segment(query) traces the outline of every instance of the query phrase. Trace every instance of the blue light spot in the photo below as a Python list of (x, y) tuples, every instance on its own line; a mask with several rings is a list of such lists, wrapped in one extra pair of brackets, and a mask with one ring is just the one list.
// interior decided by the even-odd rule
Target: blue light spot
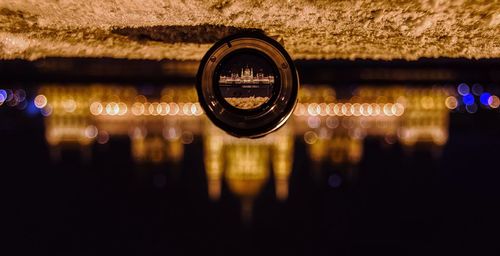
[(474, 96), (471, 94), (467, 94), (463, 96), (462, 99), (463, 103), (466, 105), (470, 105), (474, 104)]
[(491, 94), (487, 92), (481, 94), (480, 99), (481, 104), (486, 105), (484, 106), (489, 106), (489, 99), (491, 96)]
[(460, 84), (457, 88), (458, 93), (463, 96), (464, 96), (470, 93), (470, 89), (468, 85), (464, 83)]
[(29, 102), (26, 108), (26, 113), (30, 116), (34, 116), (38, 114), (39, 112), (39, 110), (35, 105), (33, 101), (29, 101)]
[(1, 89), (0, 90), (0, 95), (4, 96), (3, 97), (3, 99), (7, 99), (7, 92), (5, 90)]

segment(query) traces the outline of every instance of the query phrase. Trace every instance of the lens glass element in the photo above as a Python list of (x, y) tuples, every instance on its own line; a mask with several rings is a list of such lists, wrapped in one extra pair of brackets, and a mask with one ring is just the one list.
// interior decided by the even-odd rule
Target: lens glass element
[(197, 75), (197, 80), (196, 84), (199, 102), (209, 120), (219, 128), (234, 136), (254, 138), (261, 137), (280, 128), (290, 117), (296, 103), (299, 83), (296, 70), (292, 60), (281, 44), (271, 38), (259, 33), (243, 33), (223, 38), (212, 46), (201, 60)]
[(275, 91), (275, 84), (279, 84), (279, 73), (272, 61), (267, 57), (255, 51), (247, 51), (236, 52), (227, 57), (220, 63), (218, 68), (216, 69), (218, 73), (215, 77), (214, 85), (218, 88), (219, 92), (223, 99), (233, 107), (244, 110), (255, 109), (262, 106), (270, 100)]

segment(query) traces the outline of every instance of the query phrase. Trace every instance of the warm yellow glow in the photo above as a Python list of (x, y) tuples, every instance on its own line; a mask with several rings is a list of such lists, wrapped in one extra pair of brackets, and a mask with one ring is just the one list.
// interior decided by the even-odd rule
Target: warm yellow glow
[[(137, 94), (136, 90), (130, 87), (94, 86), (67, 87), (49, 86), (41, 88), (35, 101), (40, 103), (42, 113), (46, 118), (47, 131), (46, 138), (52, 145), (75, 141), (84, 146), (94, 141), (105, 144), (111, 136), (130, 134), (131, 139), (136, 140), (135, 151), (140, 153), (135, 154), (140, 161), (161, 161), (177, 159), (183, 154), (182, 145), (193, 143), (197, 135), (204, 132), (204, 128), (198, 128), (197, 120), (205, 120), (202, 109), (197, 101), (195, 88), (165, 88), (158, 97), (152, 98)], [(303, 136), (304, 142), (308, 145), (311, 158), (318, 160), (329, 157), (333, 162), (344, 161), (352, 162), (360, 157), (362, 150), (362, 140), (367, 136), (378, 136), (386, 138), (398, 139), (403, 145), (412, 146), (420, 142), (428, 142), (440, 146), (446, 143), (448, 136), (448, 110), (456, 104), (456, 99), (446, 90), (438, 88), (360, 87), (351, 98), (337, 100), (335, 90), (328, 88), (312, 88), (305, 86), (299, 93), (299, 100), (294, 113), (294, 118), (289, 121), (295, 128), (294, 134)], [(214, 181), (221, 180), (225, 156), (207, 156), (206, 166), (211, 166), (207, 172), (218, 173), (211, 176)], [(496, 95), (489, 98), (489, 107), (498, 108), (500, 101)], [(213, 145), (227, 144), (217, 139), (213, 139), (209, 141)], [(285, 169), (284, 160), (280, 160), (281, 164), (276, 164), (276, 168)], [(212, 152), (225, 152), (226, 147), (218, 150), (211, 149)], [(140, 130), (140, 136), (136, 136), (135, 130)], [(275, 153), (284, 156), (289, 153)]]
[(434, 102), (433, 98), (428, 96), (423, 96), (425, 97), (422, 97), (420, 101), (421, 101), (421, 104), (424, 109), (430, 109), (434, 107)]
[(88, 138), (92, 139), (96, 138), (98, 134), (98, 130), (97, 130), (96, 126), (92, 125), (88, 126), (87, 126), (85, 130), (85, 136)]
[(164, 116), (168, 114), (170, 110), (170, 108), (168, 104), (164, 102), (162, 102), (158, 105), (157, 110), (157, 111), (160, 115)]
[(125, 115), (128, 111), (128, 108), (126, 104), (122, 102), (119, 102), (117, 106), (118, 108), (117, 114), (121, 116), (121, 115)]
[(144, 104), (140, 103), (141, 102), (137, 102), (133, 104), (132, 109), (132, 113), (137, 116), (140, 115), (144, 114), (145, 108)]
[(445, 103), (446, 107), (449, 109), (453, 110), (453, 109), (457, 108), (458, 104), (458, 103), (457, 99), (453, 96), (450, 96), (446, 98)]
[(342, 104), (338, 103), (339, 104), (335, 104), (333, 110), (334, 110), (334, 114), (338, 116), (342, 115), (341, 108), (342, 108)]
[(90, 111), (92, 115), (100, 115), (102, 113), (103, 109), (103, 107), (101, 103), (97, 102), (93, 102), (90, 106)]
[(314, 116), (318, 115), (318, 104), (316, 103), (310, 103), (308, 106), (308, 111), (309, 115)]
[[(276, 198), (284, 201), (288, 196), (288, 181), (292, 170), (294, 143), (297, 139), (304, 140), (307, 153), (315, 166), (324, 161), (341, 165), (354, 165), (359, 162), (363, 153), (363, 140), (367, 137), (377, 137), (389, 144), (398, 143), (406, 147), (412, 147), (420, 143), (442, 146), (448, 141), (448, 129), (449, 109), (458, 103), (449, 91), (438, 88), (360, 87), (351, 98), (337, 99), (333, 89), (303, 87), (299, 93), (299, 100), (293, 116), (283, 128), (276, 132), (256, 140), (236, 139), (215, 128), (204, 115), (193, 88), (166, 88), (156, 97), (147, 98), (130, 87), (97, 86), (64, 87), (50, 86), (40, 88), (39, 94), (47, 99), (41, 111), (45, 118), (47, 142), (51, 145), (63, 146), (67, 143), (77, 143), (85, 147), (93, 143), (106, 144), (112, 136), (129, 135), (131, 142), (131, 154), (137, 163), (156, 163), (181, 161), (184, 155), (184, 146), (202, 137), (204, 160), (209, 196), (213, 201), (221, 197), (223, 183), (227, 184), (230, 192), (241, 198), (243, 216), (250, 216), (253, 202), (269, 179), (270, 174), (274, 175)], [(488, 102), (491, 108), (499, 108), (500, 102), (497, 96), (491, 96)]]
[(361, 105), (358, 103), (354, 103), (351, 107), (351, 111), (353, 115), (357, 117), (361, 115)]
[(308, 144), (312, 144), (316, 143), (316, 142), (318, 139), (318, 137), (316, 133), (312, 131), (307, 131), (304, 135), (304, 141)]
[(75, 101), (72, 99), (69, 99), (62, 101), (62, 105), (65, 111), (68, 112), (73, 112), (75, 111), (77, 106)]
[(405, 113), (404, 112), (405, 109), (403, 105), (399, 103), (395, 103), (392, 107), (392, 109), (391, 110), (393, 115), (397, 116), (401, 116)]
[(176, 103), (169, 103), (170, 111), (169, 115), (170, 114), (171, 115), (177, 115), (179, 112), (179, 105)]
[(386, 103), (385, 105), (384, 103), (383, 111), (385, 115), (390, 116), (392, 115), (392, 104), (390, 103)]
[(161, 110), (161, 106), (158, 102), (155, 102), (151, 103), (148, 107), (149, 114), (150, 114), (154, 116), (158, 115), (162, 112)]
[(488, 102), (488, 103), (491, 108), (498, 108), (500, 105), (500, 100), (498, 96), (494, 95), (493, 95), (489, 97)]
[(100, 144), (106, 144), (109, 140), (109, 134), (105, 131), (101, 131), (100, 133), (99, 131), (97, 138), (97, 142)]

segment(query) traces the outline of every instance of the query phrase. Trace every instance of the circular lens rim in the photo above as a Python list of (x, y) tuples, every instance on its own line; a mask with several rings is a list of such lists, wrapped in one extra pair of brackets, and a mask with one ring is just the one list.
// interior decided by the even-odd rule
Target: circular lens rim
[[(280, 128), (288, 119), (291, 115), (296, 104), (298, 95), (299, 79), (297, 71), (293, 61), (282, 45), (271, 38), (260, 33), (245, 33), (229, 36), (215, 43), (207, 52), (202, 59), (197, 74), (197, 81), (196, 86), (200, 104), (208, 118), (218, 127), (230, 134), (237, 137), (248, 137), (252, 138), (264, 136)], [(251, 49), (256, 51), (270, 59), (280, 73), (280, 84), (274, 86), (279, 86), (279, 92), (274, 102), (269, 101), (256, 108), (246, 112), (233, 106), (234, 110), (222, 108), (229, 103), (223, 98), (216, 95), (214, 85), (213, 78), (220, 63), (233, 52), (237, 51), (242, 49)], [(251, 124), (255, 126), (250, 128), (242, 128), (241, 125)], [(268, 108), (261, 109), (259, 108), (267, 104), (275, 105)], [(247, 116), (243, 116), (244, 113), (251, 114), (246, 121)], [(241, 120), (231, 120), (231, 117), (236, 117)], [(252, 43), (252, 47), (248, 48), (248, 43)], [(279, 60), (272, 57), (278, 55)], [(214, 55), (221, 56), (218, 60)], [(262, 124), (255, 123), (260, 121)], [(265, 52), (273, 53), (271, 55)], [(240, 111), (233, 111), (237, 109)], [(284, 105), (278, 105), (284, 103)]]

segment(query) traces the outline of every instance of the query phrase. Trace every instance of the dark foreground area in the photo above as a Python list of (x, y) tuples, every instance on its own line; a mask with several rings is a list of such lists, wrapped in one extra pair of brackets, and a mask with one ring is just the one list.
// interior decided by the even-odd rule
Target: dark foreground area
[[(366, 126), (362, 138), (358, 135), (356, 126), (343, 125), (348, 118), (332, 110), (326, 114), (307, 112), (312, 100), (305, 105), (305, 114), (297, 113), (290, 122), (289, 145), (284, 151), (279, 151), (280, 137), (256, 142), (215, 136), (201, 119), (187, 125), (184, 116), (173, 116), (160, 122), (169, 129), (154, 132), (152, 121), (143, 121), (149, 135), (137, 135), (136, 130), (122, 132), (123, 125), (109, 115), (85, 113), (85, 135), (92, 140), (52, 142), (48, 132), (57, 125), (78, 123), (72, 114), (63, 114), (57, 120), (56, 104), (52, 113), (32, 107), (34, 98), (52, 85), (20, 81), (7, 88), (25, 90), (28, 103), (24, 108), (8, 105), (6, 100), (0, 107), (0, 169), (5, 193), (3, 207), (9, 251), (17, 254), (60, 255), (365, 255), (498, 255), (500, 250), (498, 242), (500, 226), (498, 204), (500, 197), (498, 152), (500, 148), (500, 113), (493, 103), (481, 99), (481, 93), (472, 97), (476, 108), (471, 108), (469, 95), (457, 88), (460, 83), (453, 79), (448, 83), (439, 83), (453, 92), (442, 97), (455, 97), (458, 106), (451, 105), (442, 128), (447, 132), (444, 141), (439, 136), (430, 142), (421, 136), (415, 143), (401, 134), (402, 130), (425, 133), (417, 127), (435, 127), (440, 119), (411, 119), (411, 111), (434, 110), (428, 101), (438, 96), (416, 96), (423, 107), (407, 105), (400, 118), (396, 110), (387, 115), (404, 119), (377, 119), (396, 124), (395, 130), (381, 130), (388, 136), (380, 135), (380, 130)], [(246, 174), (221, 176), (220, 194), (211, 189), (213, 162), (220, 165), (219, 169), (236, 170), (252, 166)], [(353, 82), (350, 86), (326, 85), (336, 91), (336, 98), (332, 103), (350, 104), (357, 87), (364, 85)], [(435, 88), (435, 80), (419, 85), (402, 83), (405, 90)], [(223, 161), (213, 160), (214, 148), (220, 142), (226, 146)], [(496, 95), (499, 82), (480, 81), (484, 90)], [(156, 85), (136, 85), (139, 94), (154, 94)], [(280, 163), (290, 163), (288, 175), (279, 176)], [(285, 194), (276, 185), (283, 176), (288, 187)], [(72, 105), (61, 95), (65, 109), (73, 114)], [(313, 83), (308, 87), (313, 94), (319, 85)], [(159, 148), (165, 154), (158, 158), (154, 152)], [(168, 126), (172, 120), (183, 123), (179, 126)], [(290, 154), (285, 159), (277, 160), (282, 155), (275, 152)], [(259, 152), (274, 152), (268, 158)], [(397, 80), (386, 87), (392, 91)], [(466, 81), (470, 89), (476, 81)], [(263, 178), (253, 180), (249, 173)], [(91, 134), (95, 126), (100, 135)], [(371, 122), (368, 116), (359, 123)], [(369, 85), (368, 91), (381, 85)], [(444, 100), (436, 101), (432, 104), (444, 104)], [(57, 84), (62, 87), (73, 88), (66, 84)], [(255, 163), (256, 158), (268, 159)], [(262, 168), (265, 172), (251, 173)], [(144, 118), (139, 114), (131, 119)], [(243, 157), (230, 152), (241, 152)], [(157, 143), (159, 137), (165, 144)]]

